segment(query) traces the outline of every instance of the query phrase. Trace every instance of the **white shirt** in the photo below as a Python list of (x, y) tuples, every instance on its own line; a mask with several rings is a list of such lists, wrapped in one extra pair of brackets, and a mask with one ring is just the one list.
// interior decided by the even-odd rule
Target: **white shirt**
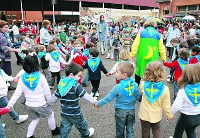
[(66, 64), (68, 63), (60, 56), (58, 61), (57, 62), (51, 57), (50, 53), (47, 53), (45, 57), (46, 60), (49, 61), (49, 70), (52, 72), (59, 72), (61, 68), (60, 67), (60, 63), (67, 65)]
[(3, 70), (1, 71), (2, 75), (0, 75), (0, 98), (6, 96), (7, 96), (8, 88), (6, 81), (13, 81), (14, 78), (10, 76), (8, 76)]
[(16, 102), (20, 97), (23, 91), (26, 99), (26, 103), (25, 104), (30, 107), (39, 107), (44, 105), (49, 101), (50, 101), (51, 96), (51, 92), (48, 84), (46, 79), (43, 74), (40, 74), (40, 78), (38, 84), (35, 89), (36, 90), (32, 91), (22, 82), (22, 79), (19, 80), (17, 87), (15, 91), (8, 104), (8, 106), (13, 107)]
[(50, 39), (51, 39), (51, 35), (49, 33), (47, 29), (43, 28), (41, 28), (40, 31), (40, 43), (44, 45), (49, 45)]
[(12, 28), (13, 34), (14, 35), (18, 35), (19, 33), (19, 28), (15, 25), (14, 24)]
[(189, 35), (190, 37), (196, 35), (196, 29), (191, 28), (190, 30), (189, 28)]
[(181, 113), (188, 115), (195, 115), (200, 114), (200, 103), (199, 105), (195, 107), (192, 103), (188, 98), (186, 94), (184, 89), (180, 89), (178, 92), (177, 96), (171, 108), (172, 114), (175, 114), (179, 109)]

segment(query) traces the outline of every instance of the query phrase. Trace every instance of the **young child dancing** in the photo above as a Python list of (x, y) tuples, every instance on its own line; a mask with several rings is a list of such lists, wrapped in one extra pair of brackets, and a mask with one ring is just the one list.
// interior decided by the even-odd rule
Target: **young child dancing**
[(87, 67), (89, 74), (89, 79), (91, 82), (92, 86), (92, 90), (91, 94), (92, 96), (97, 98), (98, 96), (99, 98), (99, 88), (101, 77), (101, 72), (102, 70), (104, 74), (108, 75), (108, 71), (107, 71), (99, 57), (98, 58), (99, 53), (97, 49), (95, 48), (93, 48), (89, 50), (90, 57), (83, 67), (84, 68), (86, 69)]
[(188, 60), (189, 54), (187, 49), (183, 48), (182, 47), (179, 51), (179, 59), (174, 61), (175, 62), (167, 63), (169, 62), (164, 62), (164, 66), (166, 66), (170, 68), (175, 68), (174, 77), (174, 99), (176, 98), (179, 88), (178, 84), (177, 82), (180, 77), (182, 73), (182, 71), (187, 64), (188, 64)]
[(162, 117), (163, 110), (165, 114), (167, 119), (170, 120), (174, 117), (173, 116), (170, 109), (171, 104), (170, 101), (170, 95), (169, 88), (165, 85), (163, 81), (166, 79), (165, 73), (161, 63), (159, 62), (150, 62), (146, 67), (146, 69), (143, 76), (143, 80), (140, 85), (140, 90), (142, 94), (142, 100), (140, 106), (139, 113), (139, 117), (141, 122), (142, 134), (141, 138), (150, 138), (150, 129), (152, 129), (152, 133), (154, 138), (161, 138), (161, 133), (160, 124)]
[(120, 83), (113, 87), (112, 89), (107, 96), (102, 99), (95, 104), (96, 107), (100, 107), (110, 102), (114, 99), (116, 98), (114, 105), (115, 111), (116, 133), (116, 138), (124, 138), (124, 133), (126, 128), (126, 138), (133, 138), (134, 136), (133, 126), (135, 121), (135, 102), (141, 100), (141, 94), (140, 92), (137, 84), (131, 77), (134, 72), (134, 68), (131, 63), (125, 62), (123, 62), (118, 64), (116, 76), (119, 81), (120, 79)]
[(57, 78), (57, 84), (59, 83), (60, 79), (60, 72), (61, 68), (60, 67), (60, 63), (65, 64), (63, 65), (67, 65), (67, 63), (56, 50), (56, 49), (55, 45), (51, 44), (48, 47), (47, 52), (48, 52), (45, 57), (46, 60), (49, 61), (49, 69), (51, 73), (51, 78), (50, 83), (49, 85), (51, 89), (54, 89), (55, 79), (56, 76)]
[(200, 58), (199, 51), (200, 53), (200, 48), (196, 46), (195, 46), (191, 48), (191, 57), (189, 59), (189, 64), (194, 64), (200, 62)]
[(71, 63), (66, 67), (65, 71), (66, 77), (63, 76), (60, 81), (58, 87), (57, 91), (53, 95), (49, 103), (51, 105), (57, 101), (60, 100), (61, 104), (61, 138), (68, 138), (68, 136), (71, 130), (72, 125), (74, 125), (78, 130), (81, 134), (81, 138), (87, 138), (93, 135), (94, 133), (94, 128), (88, 128), (88, 124), (86, 120), (83, 116), (79, 103), (79, 98), (83, 98), (88, 101), (92, 103), (96, 103), (97, 101), (84, 90), (78, 82), (82, 77), (83, 68), (79, 65), (74, 63)]
[(180, 89), (178, 93), (177, 97), (174, 102), (171, 108), (172, 113), (174, 114), (178, 111), (182, 112), (181, 113), (178, 120), (176, 125), (174, 134), (174, 138), (182, 138), (183, 132), (186, 131), (186, 134), (188, 138), (196, 138), (196, 134), (195, 131), (196, 127), (200, 126), (200, 95), (200, 63), (196, 63), (198, 64), (190, 64), (185, 67), (182, 73), (182, 75), (178, 82)]
[(8, 104), (8, 107), (13, 107), (16, 102), (20, 97), (22, 93), (24, 93), (26, 100), (25, 104), (27, 105), (28, 112), (31, 119), (32, 120), (28, 128), (27, 137), (28, 138), (35, 138), (33, 135), (38, 123), (39, 123), (41, 117), (48, 117), (48, 124), (52, 133), (53, 136), (59, 134), (60, 132), (58, 127), (56, 127), (55, 119), (54, 118), (54, 114), (51, 109), (47, 103), (50, 99), (51, 98), (51, 94), (47, 81), (43, 75), (39, 73), (39, 64), (38, 60), (37, 55), (33, 54), (34, 55), (29, 55), (25, 57), (23, 67), (23, 69), (25, 72), (22, 76), (19, 81), (16, 89)]

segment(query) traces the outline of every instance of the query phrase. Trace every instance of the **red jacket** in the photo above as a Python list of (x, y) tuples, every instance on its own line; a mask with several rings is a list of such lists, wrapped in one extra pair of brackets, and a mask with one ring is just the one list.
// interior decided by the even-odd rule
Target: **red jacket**
[(4, 108), (0, 108), (0, 115), (7, 114), (9, 111), (10, 110), (6, 107)]
[(192, 57), (189, 61), (189, 64), (193, 64), (198, 63), (198, 59), (196, 57)]
[(74, 52), (73, 58), (72, 62), (75, 63), (80, 64), (78, 65), (82, 66), (86, 63), (84, 62), (87, 61), (87, 57), (82, 54), (81, 54), (78, 52)]
[(175, 61), (170, 63), (168, 62), (164, 62), (164, 66), (166, 66), (170, 68), (175, 68), (174, 76), (174, 80), (177, 81), (178, 81), (178, 80), (181, 76), (182, 75), (182, 71), (177, 60), (175, 60)]

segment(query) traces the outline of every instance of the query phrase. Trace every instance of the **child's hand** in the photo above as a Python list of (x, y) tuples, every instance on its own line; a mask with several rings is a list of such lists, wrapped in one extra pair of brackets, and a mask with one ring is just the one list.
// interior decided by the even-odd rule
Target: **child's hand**
[(8, 112), (12, 111), (12, 107), (8, 106), (6, 108), (10, 111)]
[(107, 77), (112, 75), (109, 73), (106, 74)]
[(18, 83), (19, 79), (19, 77), (17, 75), (13, 80), (14, 83)]
[(94, 107), (98, 109), (99, 107), (96, 102), (94, 105)]

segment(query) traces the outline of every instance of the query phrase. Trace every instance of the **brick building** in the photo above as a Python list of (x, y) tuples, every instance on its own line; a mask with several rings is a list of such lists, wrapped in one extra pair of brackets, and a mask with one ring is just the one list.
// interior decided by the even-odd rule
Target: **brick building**
[(156, 0), (156, 2), (160, 4), (159, 12), (160, 14), (160, 18), (164, 17), (168, 15), (183, 16), (186, 14), (190, 14), (194, 16), (199, 17), (200, 15), (200, 0)]

